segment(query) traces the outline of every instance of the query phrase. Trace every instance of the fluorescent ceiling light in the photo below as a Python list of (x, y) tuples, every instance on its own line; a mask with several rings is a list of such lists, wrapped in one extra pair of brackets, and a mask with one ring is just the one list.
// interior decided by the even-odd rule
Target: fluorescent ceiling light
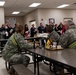
[(21, 12), (18, 11), (16, 11), (11, 14), (19, 14)]
[(64, 4), (57, 7), (58, 8), (63, 8), (69, 6), (69, 4)]
[(36, 7), (40, 5), (42, 3), (34, 3), (29, 6), (30, 7)]
[(5, 3), (5, 1), (0, 1), (0, 6), (3, 6)]

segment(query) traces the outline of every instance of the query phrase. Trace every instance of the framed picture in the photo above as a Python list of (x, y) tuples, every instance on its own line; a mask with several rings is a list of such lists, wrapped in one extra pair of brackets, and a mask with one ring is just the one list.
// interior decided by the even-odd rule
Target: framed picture
[(55, 19), (53, 18), (49, 18), (49, 23), (55, 23)]
[(73, 22), (73, 18), (64, 18), (64, 21), (72, 20)]

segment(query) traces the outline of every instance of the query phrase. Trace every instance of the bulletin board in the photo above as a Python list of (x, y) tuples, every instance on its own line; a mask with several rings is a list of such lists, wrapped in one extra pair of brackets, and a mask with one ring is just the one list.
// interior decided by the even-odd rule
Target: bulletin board
[(15, 26), (16, 22), (16, 18), (6, 18), (6, 22), (10, 22), (9, 23), (13, 28)]

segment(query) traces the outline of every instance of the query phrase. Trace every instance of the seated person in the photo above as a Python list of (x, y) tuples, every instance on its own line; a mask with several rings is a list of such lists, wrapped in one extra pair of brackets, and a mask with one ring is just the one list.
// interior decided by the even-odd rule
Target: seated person
[(60, 37), (59, 35), (55, 30), (54, 31), (52, 26), (48, 26), (47, 30), (48, 34), (48, 38), (53, 44), (53, 42), (57, 42), (58, 44)]
[(76, 48), (76, 26), (71, 20), (67, 20), (69, 21), (66, 21), (64, 27), (65, 25), (65, 30), (66, 30), (64, 34), (62, 34), (60, 39), (59, 44), (64, 48)]
[[(54, 44), (52, 43), (55, 42), (58, 44), (60, 39), (60, 36), (55, 30), (54, 31), (52, 26), (48, 26), (47, 30), (48, 32), (48, 38), (50, 41), (49, 45), (50, 44)], [(50, 68), (51, 66), (50, 70), (53, 71), (53, 70), (58, 72), (59, 70), (59, 75), (63, 75), (61, 73), (64, 69), (61, 67), (53, 63), (51, 63), (51, 64)], [(47, 57), (45, 60), (48, 61)], [(55, 69), (54, 70), (54, 68), (55, 68)], [(57, 73), (56, 72), (56, 74), (57, 74)]]
[[(29, 57), (24, 54), (21, 54), (20, 50), (22, 49), (20, 48), (24, 48), (29, 49), (34, 47), (26, 43), (23, 36), (24, 34), (24, 27), (22, 25), (18, 25), (15, 30), (15, 34), (14, 32), (13, 35), (10, 37), (5, 45), (4, 49), (3, 50), (2, 55), (4, 59), (5, 60), (11, 62), (9, 63), (18, 64), (23, 64), (27, 67), (29, 63), (30, 59)], [(19, 46), (19, 47), (18, 48), (18, 46)]]

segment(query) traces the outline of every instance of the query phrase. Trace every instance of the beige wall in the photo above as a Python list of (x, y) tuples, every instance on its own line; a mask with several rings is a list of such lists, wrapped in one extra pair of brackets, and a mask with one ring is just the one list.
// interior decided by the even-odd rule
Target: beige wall
[(4, 8), (0, 8), (0, 28), (2, 25), (3, 24), (5, 23), (4, 16)]
[(19, 24), (24, 25), (24, 18), (23, 17), (19, 17), (13, 16), (15, 17), (11, 16), (6, 16), (5, 19), (8, 18), (16, 18), (16, 23), (21, 23)]
[(43, 17), (45, 23), (48, 23), (49, 22), (49, 18), (55, 18), (55, 23), (59, 24), (59, 22), (63, 22), (63, 19), (66, 18), (73, 18), (74, 23), (76, 23), (76, 10), (66, 10), (62, 9), (64, 10), (54, 9), (39, 9), (38, 12), (39, 16), (38, 14), (39, 18), (39, 23)]
[(35, 19), (37, 23), (37, 26), (39, 26), (39, 24), (41, 21), (42, 18), (45, 25), (46, 23), (49, 24), (49, 18), (54, 18), (55, 19), (55, 23), (60, 24), (58, 23), (63, 22), (63, 19), (66, 18), (73, 18), (74, 23), (76, 24), (76, 10), (70, 10), (62, 9), (64, 10), (58, 9), (38, 9), (36, 10), (31, 12), (24, 16), (24, 23), (27, 23), (29, 26), (29, 21), (34, 20)]
[(25, 23), (28, 24), (29, 29), (30, 27), (30, 21), (35, 20), (36, 20), (36, 24), (38, 27), (38, 10), (35, 10), (31, 12), (24, 16), (24, 25)]

